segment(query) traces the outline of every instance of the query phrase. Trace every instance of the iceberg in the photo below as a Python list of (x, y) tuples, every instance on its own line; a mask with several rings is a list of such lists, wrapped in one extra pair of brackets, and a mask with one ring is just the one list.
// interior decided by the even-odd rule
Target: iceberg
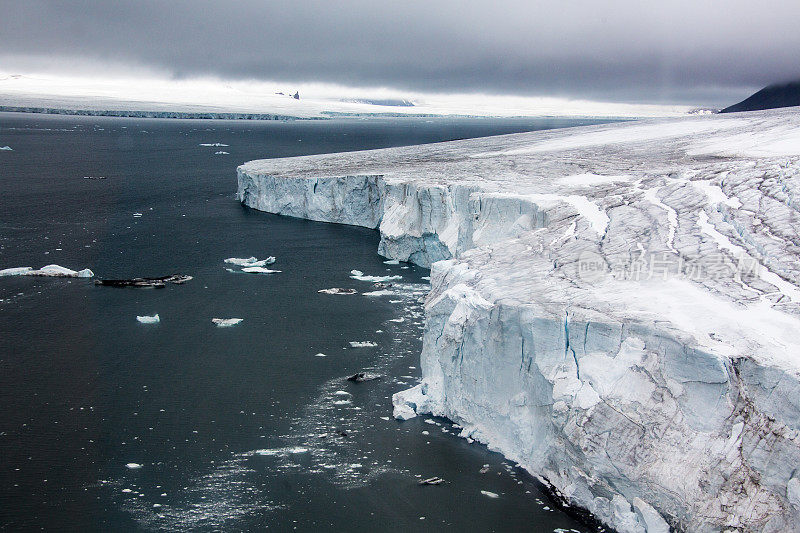
[(7, 146), (4, 146), (0, 147), (0, 151), (13, 151), (13, 149), (9, 146), (5, 145)]
[(160, 322), (160, 318), (158, 314), (154, 314), (156, 315), (148, 316), (138, 316), (136, 317), (137, 321), (143, 324), (153, 324), (158, 323)]
[(461, 427), (461, 437), (485, 443), (541, 480), (564, 503), (587, 510), (598, 520), (620, 532), (700, 531), (790, 531), (800, 522), (800, 385), (800, 227), (797, 222), (800, 202), (800, 113), (782, 110), (629, 122), (370, 151), (253, 161), (238, 167), (238, 200), (265, 212), (378, 229), (380, 256), (431, 268), (431, 289), (426, 301), (420, 384), (393, 396), (395, 418), (405, 419), (424, 414), (446, 417)]
[(78, 271), (72, 270), (68, 268), (53, 264), (42, 267), (37, 270), (30, 267), (13, 267), (0, 270), (0, 277), (9, 276), (29, 276), (52, 277), (62, 277), (89, 278), (95, 275), (89, 268)]

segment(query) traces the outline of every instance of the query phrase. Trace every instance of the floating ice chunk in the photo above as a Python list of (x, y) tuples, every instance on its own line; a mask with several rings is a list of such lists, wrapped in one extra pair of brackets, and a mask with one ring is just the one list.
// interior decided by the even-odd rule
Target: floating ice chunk
[(249, 267), (258, 266), (263, 266), (270, 265), (276, 262), (276, 258), (272, 256), (265, 258), (267, 259), (259, 260), (253, 256), (246, 258), (239, 258), (233, 257), (225, 259), (224, 262), (229, 264), (233, 264), (239, 266)]
[(351, 396), (351, 394), (349, 392), (341, 390), (338, 390), (334, 392), (334, 395), (341, 396)]
[(398, 275), (376, 276), (364, 275), (363, 271), (355, 270), (351, 270), (351, 278), (361, 281), (374, 282), (382, 282), (394, 280), (398, 280), (402, 279), (402, 276)]
[(7, 146), (4, 146), (0, 147), (0, 151), (13, 151), (13, 149), (9, 146), (5, 145)]
[(406, 320), (402, 317), (398, 317), (400, 318), (393, 319), (389, 319), (389, 322), (401, 323), (405, 321)]
[(349, 343), (353, 348), (370, 347), (375, 347), (378, 345), (377, 344), (371, 341), (352, 341)]
[(217, 327), (231, 327), (238, 324), (244, 320), (241, 318), (230, 318), (226, 319), (218, 318), (213, 318), (212, 321)]
[(383, 289), (381, 290), (371, 291), (362, 293), (364, 297), (365, 296), (371, 297), (388, 296), (396, 294), (394, 292), (390, 290)]
[(323, 353), (320, 352), (320, 353), (315, 354), (315, 357), (327, 357), (327, 355)]
[(128, 463), (124, 466), (129, 469), (138, 469), (142, 468), (143, 465), (136, 463), (130, 462), (132, 463)]
[(229, 152), (223, 151), (219, 151), (215, 152), (215, 155), (229, 155)]
[(329, 294), (333, 294), (350, 295), (358, 293), (355, 289), (349, 288), (330, 288), (328, 289), (324, 289), (318, 290), (318, 293)]
[(73, 270), (53, 264), (42, 267), (41, 269), (35, 270), (30, 267), (17, 267), (0, 270), (0, 277), (5, 276), (16, 276), (20, 275), (29, 276), (56, 277), (75, 277), (86, 278), (93, 277), (94, 273), (89, 269), (85, 269), (78, 271)]
[(135, 214), (134, 212), (132, 216), (136, 218), (139, 218), (143, 216), (142, 213), (140, 213), (136, 212)]
[(158, 323), (160, 322), (160, 318), (158, 314), (156, 314), (152, 316), (137, 316), (136, 318), (138, 322), (145, 324), (151, 324)]
[(481, 490), (481, 494), (490, 498), (497, 499), (495, 498), (499, 498), (499, 495), (496, 493), (489, 491), (487, 491)]
[(230, 145), (217, 142), (215, 143), (200, 143), (200, 146), (209, 147), (227, 147)]
[(389, 265), (399, 265), (399, 260), (393, 259), (395, 260), (390, 260), (384, 261), (384, 264)]
[(34, 270), (30, 267), (14, 267), (0, 270), (0, 277), (7, 276), (14, 276), (25, 275), (30, 272)]
[(249, 267), (244, 267), (240, 270), (246, 273), (256, 273), (263, 274), (278, 273), (282, 271), (278, 270), (274, 270), (259, 266), (251, 266)]

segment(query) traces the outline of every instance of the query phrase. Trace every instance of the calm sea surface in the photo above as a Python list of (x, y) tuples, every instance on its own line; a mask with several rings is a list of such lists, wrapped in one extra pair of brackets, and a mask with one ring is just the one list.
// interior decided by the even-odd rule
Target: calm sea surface
[[(0, 114), (0, 145), (13, 148), (0, 152), (0, 268), (57, 264), (75, 269), (91, 268), (99, 279), (189, 274), (193, 280), (161, 289), (100, 288), (87, 279), (0, 278), (0, 529), (94, 530), (194, 530), (413, 531), (417, 530), (520, 531), (589, 530), (554, 507), (530, 477), (478, 443), (469, 444), (447, 420), (420, 418), (401, 423), (391, 418), (391, 394), (417, 383), (426, 270), (411, 265), (386, 265), (376, 252), (379, 237), (375, 231), (279, 217), (245, 209), (234, 198), (236, 165), (251, 159), (397, 146), (582, 124), (590, 121), (462, 119), (351, 119), (305, 122), (196, 121)], [(374, 276), (401, 276), (391, 296), (326, 295), (317, 290), (338, 286), (371, 292), (372, 283), (350, 278), (353, 268)], [(225, 257), (277, 257), (274, 274), (244, 274)], [(357, 384), (343, 378), (363, 369), (382, 374), (381, 380)], [(244, 318), (235, 327), (217, 328), (211, 318)], [(418, 477), (444, 477), (443, 486), (417, 486)], [(135, 317), (159, 313), (159, 324), (140, 324)], [(376, 346), (353, 348), (349, 342), (370, 342)]]

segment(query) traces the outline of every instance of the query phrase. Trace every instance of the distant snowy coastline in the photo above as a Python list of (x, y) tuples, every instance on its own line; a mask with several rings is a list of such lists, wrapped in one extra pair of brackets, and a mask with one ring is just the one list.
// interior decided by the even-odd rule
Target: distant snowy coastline
[(402, 93), (388, 89), (359, 88), (313, 84), (296, 84), (289, 90), (284, 83), (260, 82), (225, 82), (218, 80), (110, 79), (7, 74), (0, 72), (0, 111), (52, 113), (76, 115), (170, 118), (278, 120), (344, 117), (485, 117), (510, 118), (515, 117), (630, 118), (677, 116), (693, 113), (694, 108), (683, 105), (633, 104), (545, 97), (474, 94)]

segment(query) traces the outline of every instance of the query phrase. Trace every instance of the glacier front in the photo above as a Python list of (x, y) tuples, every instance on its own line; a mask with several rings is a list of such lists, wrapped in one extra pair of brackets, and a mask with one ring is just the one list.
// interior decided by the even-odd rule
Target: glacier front
[(586, 509), (604, 523), (622, 532), (703, 531), (783, 531), (800, 529), (800, 203), (800, 121), (797, 107), (774, 111), (633, 122), (519, 134), (392, 149), (249, 162), (238, 168), (238, 198), (243, 204), (266, 212), (379, 229), (381, 256), (431, 267), (431, 291), (426, 303), (421, 384), (394, 396), (395, 414), (401, 420), (424, 412), (446, 417), (463, 426), (462, 435), (480, 440), (530, 471), (568, 503)]

